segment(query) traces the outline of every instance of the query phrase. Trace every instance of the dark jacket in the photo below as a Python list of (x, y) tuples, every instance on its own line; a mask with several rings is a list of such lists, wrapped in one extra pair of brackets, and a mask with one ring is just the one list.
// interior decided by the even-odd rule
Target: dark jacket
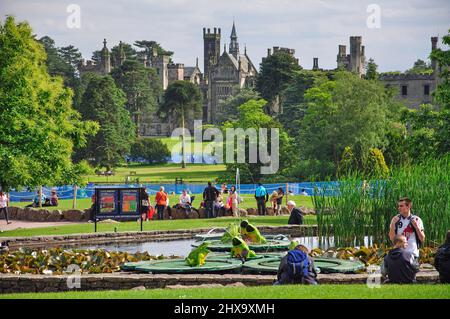
[(294, 280), (294, 278), (289, 278), (288, 265), (288, 254), (281, 259), (277, 275), (277, 284), (317, 284), (317, 273), (314, 266), (314, 262), (310, 256), (308, 256), (309, 266), (308, 272), (308, 276), (302, 277), (301, 281)]
[(219, 195), (220, 194), (218, 190), (213, 186), (209, 186), (205, 188), (203, 194), (203, 199), (206, 201), (215, 201), (216, 199)]
[(439, 247), (435, 256), (434, 263), (436, 269), (438, 270), (440, 278), (440, 282), (443, 283), (450, 283), (450, 244), (449, 244)]
[(288, 222), (289, 225), (302, 225), (303, 223), (303, 216), (301, 212), (298, 208), (293, 208), (293, 209), (290, 215)]
[(414, 283), (416, 279), (416, 274), (418, 270), (418, 264), (414, 263), (414, 258), (411, 252), (405, 250), (400, 248), (394, 248), (387, 254), (384, 260), (382, 267), (382, 274), (388, 277), (388, 283), (407, 284)]

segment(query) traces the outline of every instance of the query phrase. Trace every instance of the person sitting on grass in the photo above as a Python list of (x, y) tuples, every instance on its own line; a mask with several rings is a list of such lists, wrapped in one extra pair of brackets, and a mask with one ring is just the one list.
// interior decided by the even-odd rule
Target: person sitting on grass
[(440, 281), (442, 283), (450, 283), (450, 230), (449, 230), (446, 235), (446, 240), (444, 244), (443, 245), (439, 247), (435, 256), (434, 263), (435, 267), (439, 273)]
[(289, 247), (290, 251), (281, 259), (277, 275), (277, 279), (274, 283), (274, 285), (291, 284), (303, 284), (316, 285), (318, 284), (317, 277), (317, 273), (312, 258), (308, 254), (309, 250), (306, 246), (299, 244), (294, 240)]
[(407, 250), (408, 242), (404, 235), (396, 235), (394, 238), (394, 247), (385, 257), (381, 267), (381, 272), (384, 277), (388, 276), (386, 282), (384, 283), (406, 284), (416, 283), (416, 273), (418, 272), (419, 266), (412, 252)]
[(40, 203), (39, 202), (39, 194), (36, 194), (36, 195), (33, 200), (33, 203), (26, 206), (27, 207), (39, 207), (39, 205), (41, 202), (41, 206), (44, 206), (46, 202), (48, 202), (49, 201), (45, 195), (45, 194), (42, 193), (40, 197)]
[(301, 211), (297, 208), (296, 209), (296, 204), (295, 202), (291, 200), (292, 201), (288, 201), (287, 206), (290, 213), (290, 216), (288, 222), (289, 225), (302, 225), (303, 223), (303, 216)]

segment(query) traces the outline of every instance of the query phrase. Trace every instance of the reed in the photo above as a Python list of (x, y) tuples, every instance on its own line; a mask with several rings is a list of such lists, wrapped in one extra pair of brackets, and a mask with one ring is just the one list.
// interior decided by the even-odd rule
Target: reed
[(450, 228), (450, 155), (440, 159), (428, 159), (419, 164), (411, 165), (392, 169), (390, 176), (387, 180), (365, 180), (358, 174), (348, 175), (337, 184), (333, 190), (324, 190), (316, 187), (313, 198), (313, 202), (316, 210), (320, 242), (329, 241), (333, 235), (335, 246), (355, 246), (364, 245), (364, 237), (368, 237), (368, 245), (379, 244), (389, 244), (388, 233), (390, 221), (397, 213), (396, 205), (399, 198), (407, 196), (413, 200), (412, 213), (419, 216), (423, 219), (426, 236), (426, 245), (435, 246), (443, 242), (446, 233)]

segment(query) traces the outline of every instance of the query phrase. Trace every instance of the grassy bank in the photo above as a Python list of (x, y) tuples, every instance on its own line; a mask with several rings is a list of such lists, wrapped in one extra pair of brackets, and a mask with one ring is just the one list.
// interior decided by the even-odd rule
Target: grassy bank
[[(191, 229), (197, 228), (218, 227), (226, 227), (230, 223), (240, 220), (232, 217), (222, 217), (224, 218), (204, 219), (192, 219), (170, 220), (144, 222), (143, 231), (160, 230)], [(60, 235), (84, 233), (94, 233), (94, 223), (82, 223), (76, 224), (36, 228), (22, 229), (0, 232), (0, 237), (30, 236), (53, 235)], [(138, 231), (140, 226), (138, 222), (105, 223), (98, 223), (98, 232), (113, 232), (116, 227), (118, 232), (134, 231)], [(265, 225), (272, 225), (274, 226), (287, 225), (288, 216), (254, 216), (247, 218), (250, 222), (258, 226)], [(316, 224), (315, 216), (309, 215), (303, 220), (307, 224)]]
[(423, 284), (411, 285), (385, 285), (378, 289), (370, 289), (366, 285), (358, 284), (353, 285), (333, 285), (303, 286), (299, 285), (281, 286), (239, 287), (208, 288), (207, 293), (204, 288), (174, 289), (156, 289), (141, 291), (132, 291), (128, 290), (116, 291), (101, 291), (46, 293), (33, 293), (11, 294), (0, 295), (0, 299), (86, 299), (90, 298), (99, 299), (116, 299), (120, 298), (139, 299), (227, 299), (231, 298), (242, 299), (329, 299), (446, 299), (450, 298), (450, 285), (427, 285)]
[[(299, 195), (291, 195), (288, 200), (294, 200), (298, 206), (304, 206), (308, 208), (313, 208), (312, 197)], [(245, 194), (242, 196), (244, 200), (239, 207), (244, 209), (257, 207), (256, 202), (253, 195)], [(41, 209), (45, 209), (54, 210), (52, 209), (67, 210), (72, 209), (73, 200), (60, 200), (58, 207), (44, 207)], [(91, 198), (83, 198), (81, 199), (77, 199), (77, 209), (86, 209), (91, 207)], [(171, 206), (176, 204), (179, 200), (179, 195), (169, 195), (169, 203)], [(200, 203), (202, 200), (202, 194), (192, 194), (196, 197), (193, 203), (195, 207), (199, 207)], [(12, 202), (10, 206), (24, 207), (31, 203), (23, 202)], [(155, 201), (155, 195), (150, 195), (150, 200), (153, 205)], [(282, 204), (285, 205), (285, 198)], [(268, 202), (268, 207), (270, 204)]]

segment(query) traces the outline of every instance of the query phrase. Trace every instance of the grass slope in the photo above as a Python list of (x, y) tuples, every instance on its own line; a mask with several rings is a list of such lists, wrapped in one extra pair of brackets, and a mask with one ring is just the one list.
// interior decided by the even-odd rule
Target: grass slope
[[(239, 219), (231, 217), (222, 217), (224, 218), (204, 219), (192, 219), (170, 220), (144, 222), (143, 231), (158, 230), (189, 229), (215, 227), (226, 227), (230, 223), (239, 221)], [(0, 237), (32, 236), (51, 235), (60, 235), (84, 233), (94, 233), (94, 223), (79, 223), (81, 224), (62, 225), (60, 226), (23, 229), (0, 232)], [(118, 232), (133, 231), (139, 231), (140, 227), (140, 223), (132, 221), (133, 222), (109, 223), (101, 223), (97, 224), (98, 232), (113, 232), (116, 226)], [(254, 216), (247, 218), (250, 222), (258, 226), (265, 225), (287, 225), (288, 216)], [(305, 216), (304, 222), (308, 224), (316, 224), (316, 218), (312, 215)]]

